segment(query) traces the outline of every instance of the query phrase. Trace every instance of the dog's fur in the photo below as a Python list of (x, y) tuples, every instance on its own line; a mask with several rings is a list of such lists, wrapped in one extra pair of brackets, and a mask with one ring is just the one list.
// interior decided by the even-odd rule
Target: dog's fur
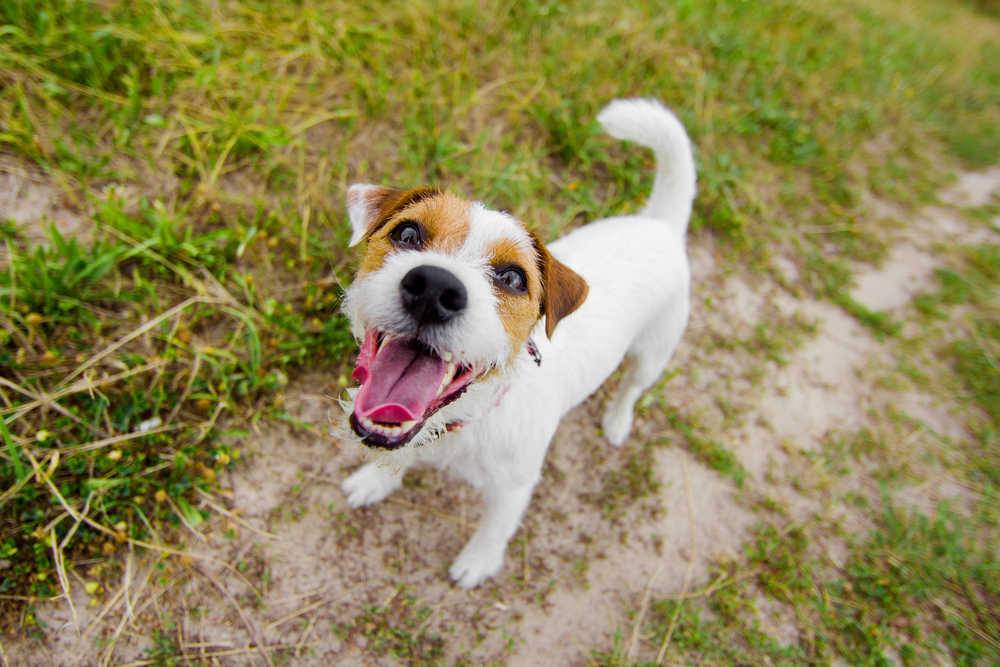
[[(661, 376), (687, 325), (690, 306), (690, 277), (685, 240), (697, 180), (690, 141), (679, 120), (657, 101), (635, 99), (614, 101), (597, 116), (607, 133), (654, 149), (658, 165), (653, 190), (641, 214), (594, 221), (546, 247), (513, 217), (433, 189), (397, 190), (371, 185), (353, 185), (348, 192), (348, 211), (353, 230), (352, 244), (369, 241), (356, 280), (346, 294), (343, 308), (363, 346), (355, 376), (363, 385), (346, 405), (354, 431), (374, 450), (385, 452), (363, 466), (341, 485), (352, 508), (379, 502), (400, 486), (406, 467), (418, 461), (456, 472), (481, 491), (486, 505), (478, 529), (450, 568), (451, 577), (463, 587), (473, 587), (496, 574), (540, 476), (545, 452), (563, 415), (591, 395), (624, 360), (626, 370), (601, 422), (609, 443), (621, 446), (631, 431), (635, 401)], [(427, 297), (422, 290), (447, 272), (439, 291)], [(434, 398), (420, 383), (442, 387)]]

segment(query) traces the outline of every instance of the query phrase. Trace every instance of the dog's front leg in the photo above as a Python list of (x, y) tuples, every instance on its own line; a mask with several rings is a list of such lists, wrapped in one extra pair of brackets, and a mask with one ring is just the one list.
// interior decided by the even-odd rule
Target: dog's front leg
[(357, 508), (374, 504), (379, 502), (401, 486), (406, 467), (397, 468), (386, 465), (380, 466), (368, 462), (343, 482), (341, 486), (342, 491), (347, 495), (348, 504), (353, 508)]
[(518, 528), (522, 517), (530, 501), (535, 483), (523, 486), (503, 489), (491, 488), (483, 489), (485, 507), (484, 512), (475, 533), (452, 564), (449, 572), (453, 580), (464, 588), (473, 588), (498, 573), (502, 567), (507, 544)]

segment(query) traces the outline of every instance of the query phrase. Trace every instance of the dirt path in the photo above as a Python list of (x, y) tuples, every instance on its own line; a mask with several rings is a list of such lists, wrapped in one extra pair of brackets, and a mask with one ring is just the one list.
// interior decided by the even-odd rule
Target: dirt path
[[(810, 456), (827, 439), (866, 428), (886, 439), (891, 456), (926, 472), (925, 483), (896, 490), (902, 504), (932, 508), (939, 499), (966, 494), (962, 481), (918, 457), (931, 440), (969, 438), (958, 407), (930, 392), (879, 381), (896, 366), (898, 349), (879, 341), (841, 308), (793, 294), (799, 271), (790, 260), (778, 260), (776, 276), (740, 276), (721, 264), (709, 237), (701, 235), (691, 243), (696, 298), (692, 324), (671, 366), (677, 373), (652, 393), (628, 445), (619, 451), (604, 444), (597, 430), (603, 390), (564, 419), (524, 524), (510, 546), (505, 567), (496, 580), (472, 592), (456, 588), (447, 580), (447, 568), (474, 526), (480, 507), (473, 491), (438, 471), (417, 471), (388, 502), (356, 512), (348, 508), (338, 483), (360, 463), (359, 451), (324, 434), (327, 418), (339, 410), (325, 395), (338, 391), (331, 378), (318, 375), (296, 379), (284, 395), (290, 414), (314, 430), (278, 423), (251, 435), (241, 447), (246, 461), (232, 472), (223, 501), (235, 518), (220, 517), (187, 542), (187, 549), (214, 556), (206, 561), (125, 556), (128, 565), (119, 596), (111, 590), (92, 607), (80, 581), (74, 582), (76, 618), (65, 603), (45, 606), (38, 615), (51, 632), (45, 644), (30, 640), (5, 648), (9, 665), (138, 664), (151, 644), (151, 628), (169, 628), (179, 648), (212, 664), (264, 664), (253, 646), (284, 646), (279, 656), (292, 665), (404, 665), (422, 655), (475, 664), (540, 665), (586, 664), (585, 650), (618, 641), (642, 659), (654, 660), (658, 648), (639, 636), (633, 647), (629, 612), (640, 608), (645, 594), (661, 597), (679, 593), (690, 569), (692, 590), (706, 586), (711, 565), (730, 559), (742, 549), (748, 527), (767, 515), (768, 502), (779, 504), (792, 520), (836, 517), (846, 533), (865, 533), (865, 518), (843, 499), (848, 491), (877, 500), (879, 491), (871, 473), (881, 461), (855, 462), (849, 476), (828, 479)], [(1000, 169), (966, 175), (892, 237), (890, 255), (881, 268), (859, 267), (853, 296), (863, 304), (904, 318), (913, 296), (932, 287), (937, 243), (1000, 242), (998, 230), (964, 223), (957, 208), (983, 203), (1000, 188)], [(673, 411), (696, 416), (701, 427), (735, 455), (749, 475), (742, 489), (689, 453), (667, 416)], [(611, 471), (625, 475), (633, 461), (652, 462), (656, 491), (615, 511), (601, 507)], [(751, 340), (761, 324), (796, 330), (816, 329), (780, 363), (726, 342)], [(798, 630), (778, 608), (760, 620), (779, 641), (795, 641)], [(834, 561), (844, 552), (843, 538), (833, 534), (811, 547), (826, 550)], [(650, 458), (638, 458), (644, 444), (667, 438), (678, 444), (650, 448)], [(111, 637), (118, 637), (113, 655), (103, 647)], [(886, 419), (888, 405), (904, 418)]]

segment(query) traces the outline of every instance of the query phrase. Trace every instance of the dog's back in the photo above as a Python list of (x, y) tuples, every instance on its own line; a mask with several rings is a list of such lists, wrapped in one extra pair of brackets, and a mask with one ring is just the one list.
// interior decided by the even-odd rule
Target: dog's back
[[(653, 99), (614, 100), (597, 117), (608, 134), (652, 148), (658, 162), (653, 189), (643, 210), (638, 215), (611, 218), (584, 227), (551, 245), (551, 253), (587, 279), (592, 291), (580, 310), (563, 323), (562, 337), (598, 338), (574, 356), (601, 367), (584, 387), (582, 382), (573, 393), (573, 405), (588, 397), (622, 361), (626, 362), (625, 374), (602, 422), (605, 437), (613, 444), (622, 445), (631, 429), (635, 400), (660, 377), (686, 328), (690, 309), (690, 278), (685, 239), (696, 188), (696, 171), (691, 143), (683, 126), (671, 111)], [(578, 343), (566, 341), (570, 348)], [(555, 348), (564, 345), (557, 339)]]
[[(512, 428), (518, 432), (514, 440), (532, 444), (543, 438), (547, 444), (564, 413), (590, 396), (624, 360), (626, 369), (614, 399), (609, 404), (602, 424), (605, 437), (615, 446), (623, 443), (631, 430), (635, 400), (660, 378), (687, 325), (690, 308), (690, 281), (685, 236), (695, 191), (695, 166), (690, 140), (677, 117), (656, 100), (613, 101), (597, 117), (609, 134), (653, 149), (657, 160), (656, 178), (648, 202), (639, 214), (605, 219), (584, 226), (547, 246), (553, 255), (584, 278), (591, 289), (586, 301), (576, 312), (563, 320), (550, 341), (541, 332), (533, 338), (543, 361), (538, 368), (526, 354), (520, 359), (508, 393), (499, 407), (468, 438), (486, 444), (495, 439), (510, 439)], [(533, 459), (545, 454), (536, 450), (519, 454)]]

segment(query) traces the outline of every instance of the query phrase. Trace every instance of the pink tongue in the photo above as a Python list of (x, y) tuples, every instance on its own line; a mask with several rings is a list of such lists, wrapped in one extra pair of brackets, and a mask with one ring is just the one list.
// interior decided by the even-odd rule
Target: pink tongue
[(378, 422), (395, 423), (422, 419), (431, 403), (437, 398), (438, 390), (448, 365), (440, 358), (429, 356), (413, 348), (407, 340), (393, 339), (377, 352), (369, 365), (365, 364), (367, 359), (358, 358), (359, 364), (351, 376), (362, 384), (355, 400), (354, 411), (356, 415)]

